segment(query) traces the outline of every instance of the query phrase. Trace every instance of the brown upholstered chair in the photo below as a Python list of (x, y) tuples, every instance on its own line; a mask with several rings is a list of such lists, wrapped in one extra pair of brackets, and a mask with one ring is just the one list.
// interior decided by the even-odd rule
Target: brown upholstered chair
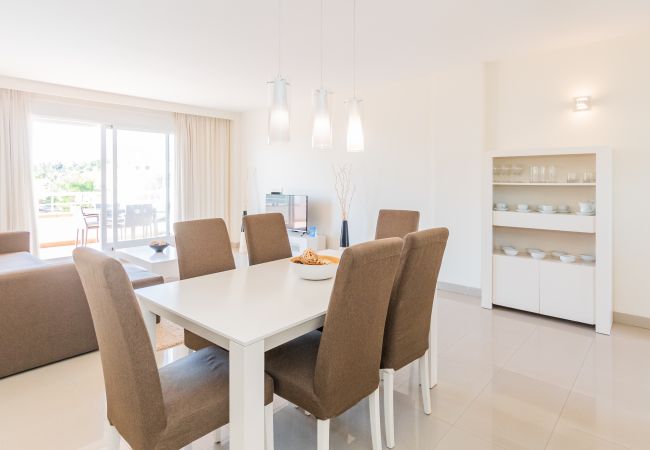
[(381, 362), (384, 384), (384, 416), (387, 447), (394, 448), (393, 392), (395, 371), (417, 360), (419, 361), (420, 383), (425, 415), (431, 414), (431, 404), (429, 386), (429, 369), (428, 358), (429, 338), (432, 310), (438, 277), (449, 233), (446, 228), (435, 228), (407, 234), (405, 238), (399, 265), (392, 290), (383, 342)]
[(315, 331), (266, 352), (266, 371), (273, 377), (277, 394), (317, 417), (318, 450), (327, 450), (329, 446), (329, 419), (339, 415), (369, 395), (373, 450), (381, 449), (378, 389), (382, 342), (389, 299), (402, 245), (402, 239), (393, 238), (360, 244), (349, 248), (343, 253), (337, 273), (322, 333)]
[(390, 237), (397, 237), (404, 238), (407, 234), (418, 230), (420, 213), (419, 211), (399, 210), (385, 210), (383, 209), (379, 211), (375, 237), (375, 239), (382, 239)]
[[(220, 218), (196, 220), (174, 223), (175, 240), (178, 260), (179, 275), (181, 280), (224, 271), (236, 269), (229, 236), (225, 222)], [(193, 350), (198, 350), (215, 344), (185, 329), (184, 334), (184, 345)]]
[(264, 214), (248, 215), (243, 218), (246, 243), (248, 251), (249, 264), (254, 265), (277, 260), (291, 257), (292, 254), (284, 218), (281, 213), (268, 213)]
[[(178, 449), (228, 423), (229, 415), (229, 365), (227, 352), (215, 346), (208, 347), (158, 369), (153, 351), (135, 294), (123, 269), (118, 261), (90, 248), (78, 248), (72, 253), (88, 301), (98, 341), (106, 391), (108, 419), (111, 425), (111, 447), (119, 448), (120, 434), (133, 449)], [(272, 421), (273, 380), (267, 376), (265, 382), (266, 420)], [(272, 445), (272, 440), (267, 435), (267, 442)], [(273, 427), (266, 427), (271, 435)]]

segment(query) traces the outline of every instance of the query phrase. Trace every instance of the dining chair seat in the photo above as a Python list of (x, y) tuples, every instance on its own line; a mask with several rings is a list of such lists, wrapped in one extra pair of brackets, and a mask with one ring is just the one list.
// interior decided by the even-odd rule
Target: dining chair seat
[(293, 340), (266, 353), (265, 370), (273, 378), (275, 386), (279, 386), (283, 397), (291, 403), (299, 405), (319, 419), (326, 419), (344, 412), (346, 408), (340, 411), (328, 411), (319, 400), (314, 388), (314, 379), (319, 346), (322, 333), (318, 331), (314, 331)]
[[(167, 417), (167, 425), (161, 438), (169, 448), (179, 448), (203, 435), (223, 426), (229, 422), (229, 353), (219, 347), (211, 346), (200, 350), (161, 368), (159, 372), (164, 404)], [(273, 402), (273, 379), (266, 374), (264, 398), (265, 406)]]

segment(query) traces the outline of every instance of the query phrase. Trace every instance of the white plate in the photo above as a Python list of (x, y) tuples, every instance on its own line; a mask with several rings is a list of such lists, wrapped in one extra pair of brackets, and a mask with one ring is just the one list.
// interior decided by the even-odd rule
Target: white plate
[(586, 216), (593, 216), (595, 215), (595, 211), (589, 212), (585, 212), (577, 211), (576, 213), (577, 215)]
[(529, 209), (525, 210), (516, 209), (515, 211), (521, 213), (529, 213), (533, 211)]
[(497, 211), (504, 212), (509, 210), (507, 208), (505, 209), (494, 208), (494, 211)]
[(544, 214), (556, 214), (557, 212), (557, 210), (548, 211), (544, 211), (540, 209), (541, 210), (538, 210), (539, 213)]

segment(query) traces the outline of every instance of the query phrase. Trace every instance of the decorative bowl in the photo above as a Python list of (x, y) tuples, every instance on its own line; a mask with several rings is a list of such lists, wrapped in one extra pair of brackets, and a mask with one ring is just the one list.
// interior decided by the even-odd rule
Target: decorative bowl
[(573, 263), (576, 261), (576, 257), (574, 255), (570, 255), (569, 254), (565, 255), (561, 255), (560, 258), (561, 262), (566, 263)]
[(595, 257), (594, 255), (585, 254), (581, 254), (580, 257), (582, 261), (587, 262), (594, 262), (596, 258)]
[(530, 253), (530, 255), (533, 259), (540, 260), (544, 259), (546, 257), (546, 253), (542, 251), (534, 251)]
[(503, 250), (504, 253), (509, 256), (516, 256), (519, 252), (520, 251), (515, 248), (509, 247), (504, 247)]
[(149, 247), (155, 251), (157, 253), (162, 253), (169, 245), (169, 243), (162, 241), (152, 241), (149, 245)]
[(312, 281), (331, 279), (336, 273), (340, 260), (338, 257), (322, 255), (319, 255), (320, 258), (327, 261), (327, 264), (317, 265), (311, 265), (305, 264), (300, 261), (300, 257), (293, 257), (290, 261), (294, 271), (300, 278), (307, 280), (314, 280)]

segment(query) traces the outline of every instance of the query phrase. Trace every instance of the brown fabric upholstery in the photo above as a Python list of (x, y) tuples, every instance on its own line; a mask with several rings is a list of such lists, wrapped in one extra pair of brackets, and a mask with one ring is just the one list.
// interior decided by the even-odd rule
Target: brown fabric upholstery
[(381, 367), (397, 370), (423, 356), (429, 346), (429, 337), (432, 308), (439, 273), (449, 233), (446, 228), (434, 228), (408, 234), (404, 240), (404, 245), (391, 295), (384, 338)]
[[(230, 240), (226, 225), (223, 219), (219, 218), (179, 222), (174, 224), (174, 229), (180, 280), (235, 269), (235, 264)], [(191, 349), (196, 350), (215, 344), (185, 329), (184, 334), (184, 345)]]
[(87, 302), (74, 264), (61, 264), (59, 265), (43, 265), (0, 274), (0, 378), (74, 356), (96, 350), (97, 343)]
[(357, 245), (349, 248), (343, 253), (336, 277), (322, 333), (313, 332), (267, 352), (266, 357), (266, 371), (273, 377), (277, 394), (310, 412), (320, 419), (328, 419), (344, 412), (377, 389), (379, 382), (379, 367), (384, 329), (389, 299), (402, 245), (402, 239), (392, 238)]
[[(27, 252), (0, 254), (0, 378), (96, 350), (97, 342), (87, 301), (76, 269), (73, 263), (59, 264), (48, 264)], [(162, 277), (130, 264), (127, 271), (135, 289), (164, 282)]]
[[(205, 348), (158, 371), (153, 351), (134, 292), (123, 268), (118, 261), (89, 248), (79, 248), (74, 251), (73, 256), (85, 290), (98, 340), (106, 390), (108, 419), (133, 449), (176, 449), (184, 446), (209, 432), (226, 424), (228, 417), (228, 372), (227, 353), (216, 347)], [(272, 397), (272, 380), (265, 380), (266, 400)]]
[(277, 260), (291, 257), (292, 254), (284, 218), (281, 213), (269, 213), (265, 214), (248, 215), (243, 218), (246, 242), (248, 251), (249, 264), (254, 265)]
[(0, 233), (0, 254), (20, 252), (30, 252), (30, 233), (26, 231), (18, 231), (16, 232), (4, 232)]
[(379, 210), (375, 239), (382, 239), (392, 237), (397, 237), (404, 238), (407, 234), (418, 230), (420, 213), (419, 211), (397, 210)]

